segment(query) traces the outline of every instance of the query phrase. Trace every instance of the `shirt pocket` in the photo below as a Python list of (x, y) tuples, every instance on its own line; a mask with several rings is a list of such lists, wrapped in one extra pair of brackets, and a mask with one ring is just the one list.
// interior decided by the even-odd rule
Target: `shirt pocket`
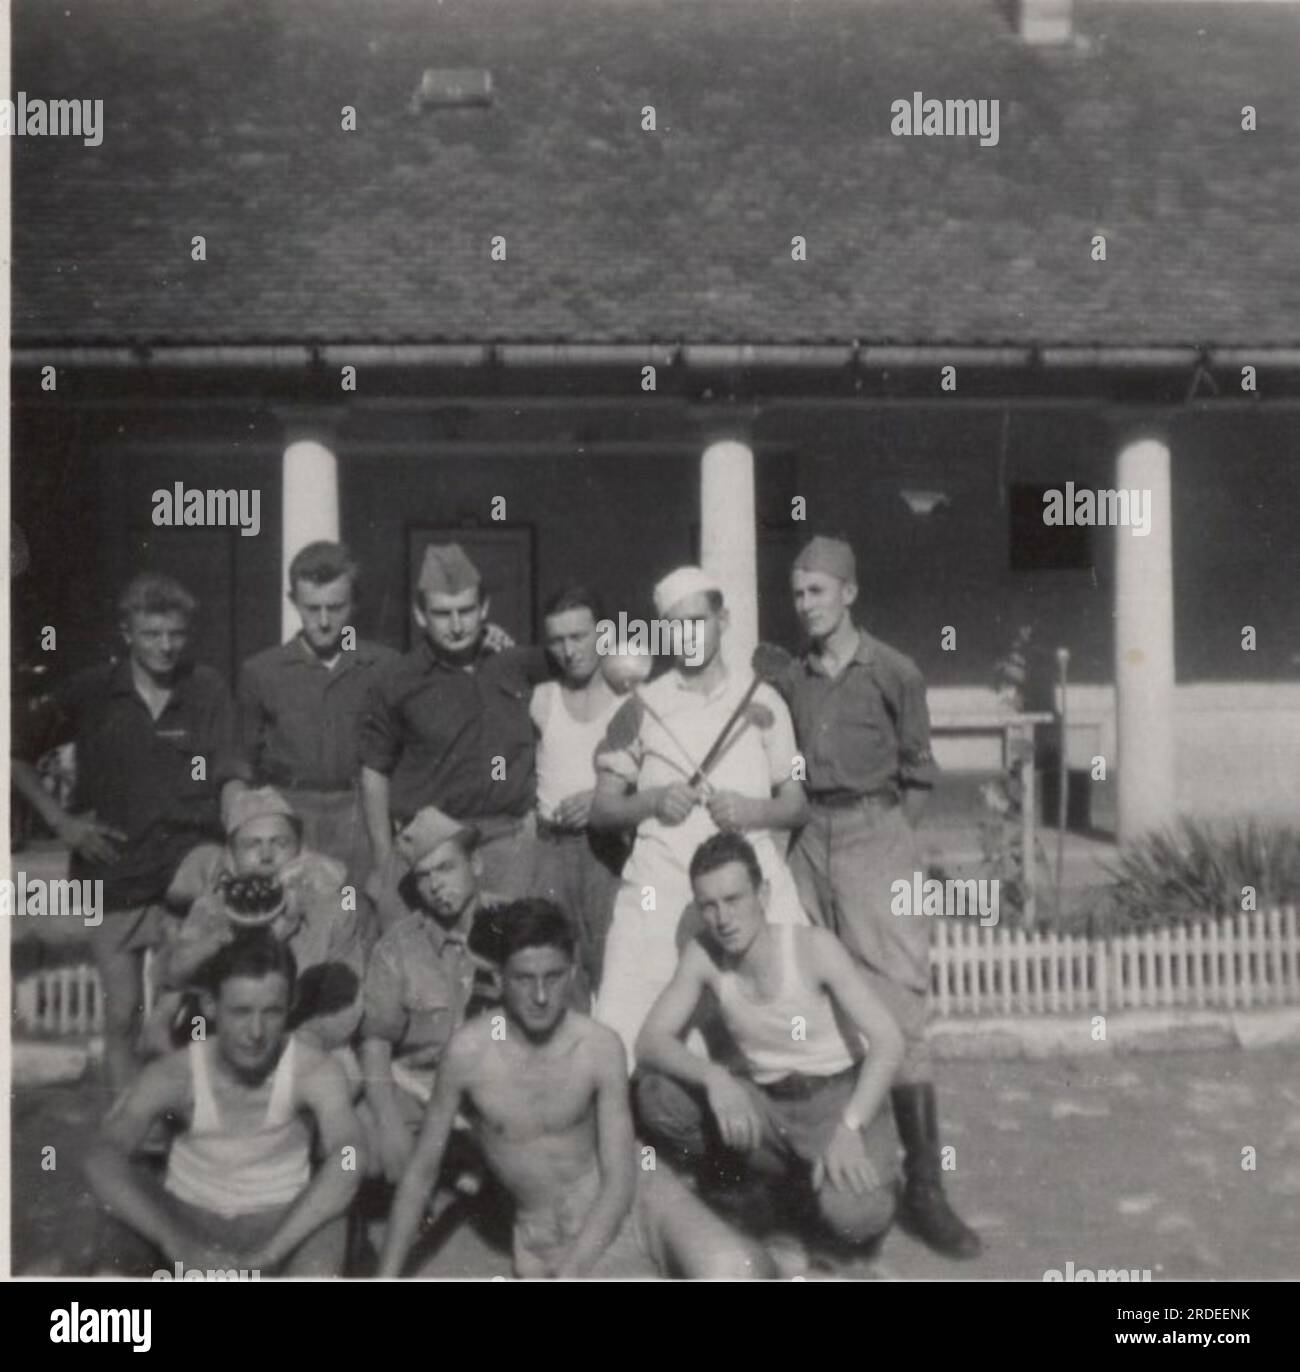
[(406, 989), (405, 999), (411, 1015), (426, 1015), (449, 1008), (452, 1000), (452, 992), (446, 977), (441, 971), (416, 963), (408, 963), (406, 970)]
[(887, 720), (863, 717), (859, 715), (841, 719), (830, 725), (820, 741), (820, 752), (827, 758), (849, 768), (892, 764), (896, 757), (896, 740)]
[(533, 741), (533, 726), (529, 711), (531, 692), (527, 686), (509, 681), (497, 681), (495, 691), (490, 697), (494, 718), (492, 722), (495, 735), (512, 750), (531, 746)]
[(153, 737), (156, 745), (168, 753), (189, 758), (196, 752), (194, 731), (190, 727), (173, 725), (163, 728), (154, 728)]

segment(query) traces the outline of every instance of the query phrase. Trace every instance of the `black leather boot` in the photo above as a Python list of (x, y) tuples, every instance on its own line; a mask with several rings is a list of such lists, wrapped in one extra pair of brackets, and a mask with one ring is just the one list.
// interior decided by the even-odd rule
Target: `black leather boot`
[(963, 1259), (976, 1257), (982, 1250), (982, 1240), (953, 1211), (943, 1191), (935, 1091), (932, 1082), (895, 1086), (891, 1095), (898, 1131), (906, 1153), (904, 1164), (905, 1182), (896, 1220), (903, 1230), (944, 1256)]

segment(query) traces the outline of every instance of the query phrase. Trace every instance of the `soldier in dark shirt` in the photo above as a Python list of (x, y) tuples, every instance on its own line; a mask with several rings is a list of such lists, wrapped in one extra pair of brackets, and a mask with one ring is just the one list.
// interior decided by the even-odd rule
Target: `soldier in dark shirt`
[(981, 1249), (979, 1237), (951, 1210), (942, 1188), (936, 1102), (926, 1038), (930, 990), (929, 924), (923, 919), (896, 916), (891, 908), (894, 882), (922, 869), (914, 829), (938, 771), (931, 753), (924, 680), (912, 660), (858, 628), (850, 614), (858, 591), (853, 550), (842, 540), (818, 537), (798, 555), (791, 574), (795, 608), (811, 645), (779, 685), (791, 708), (799, 749), (805, 761), (810, 816), (791, 853), (791, 865), (803, 904), (814, 921), (838, 934), (904, 1031), (906, 1052), (891, 1098), (906, 1154), (906, 1186), (899, 1212), (900, 1224), (933, 1248), (952, 1257), (974, 1257)]
[(290, 640), (250, 657), (242, 668), (237, 696), (240, 753), (252, 785), (277, 787), (303, 822), (305, 846), (344, 863), (349, 883), (361, 890), (371, 870), (371, 855), (359, 798), (359, 735), (370, 689), (380, 672), (399, 661), (399, 655), (388, 647), (357, 637), (353, 628), (357, 566), (345, 545), (321, 541), (304, 546), (289, 565), (290, 597), (302, 620), (302, 630)]
[(393, 893), (404, 868), (393, 852), (393, 833), (429, 804), (477, 831), (485, 884), (508, 900), (529, 893), (535, 865), (535, 737), (529, 711), (532, 684), (548, 675), (545, 656), (539, 649), (512, 648), (494, 653), (484, 642), (488, 605), (476, 567), (457, 545), (429, 547), (421, 570), (413, 613), (422, 635), (416, 647), (377, 677), (361, 732), (360, 749), (362, 797), (377, 869), (372, 885), (385, 929), (402, 913)]
[[(142, 952), (161, 942), (166, 916), (162, 901), (177, 864), (194, 845), (221, 838), (219, 789), (236, 774), (233, 711), (224, 681), (213, 669), (185, 661), (184, 652), (197, 601), (172, 578), (149, 574), (133, 579), (118, 603), (127, 658), (77, 673), (42, 699), (19, 725), (20, 743), (12, 764), (13, 784), (71, 850), (71, 879), (102, 882), (103, 923), (90, 935), (104, 996), (105, 1066), (110, 1086), (121, 1088), (136, 1071), (135, 1045), (142, 1011)], [(76, 743), (77, 791), (67, 812), (45, 788), (33, 763), (43, 752), (67, 742)]]

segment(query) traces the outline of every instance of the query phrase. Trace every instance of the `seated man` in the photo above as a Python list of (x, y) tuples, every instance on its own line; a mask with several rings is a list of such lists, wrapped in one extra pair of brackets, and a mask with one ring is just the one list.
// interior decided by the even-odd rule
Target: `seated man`
[(703, 1206), (669, 1170), (643, 1172), (628, 1105), (626, 1058), (617, 1035), (568, 1007), (575, 970), (573, 930), (565, 916), (548, 900), (528, 899), (512, 903), (503, 913), (500, 935), (503, 1024), (497, 1014), (481, 1016), (458, 1031), (445, 1052), (417, 1148), (396, 1196), (383, 1254), (381, 1274), (399, 1276), (440, 1169), (457, 1112), (464, 1110), (491, 1169), (514, 1201), (514, 1268), (519, 1277), (645, 1277), (662, 1274), (734, 1279), (772, 1275), (768, 1260)]
[[(339, 862), (302, 847), (302, 822), (281, 794), (269, 787), (235, 794), (227, 808), (225, 849), (208, 844), (192, 850), (181, 863), (167, 893), (171, 905), (189, 905), (187, 916), (172, 929), (160, 952), (157, 975), (164, 994), (155, 1010), (150, 1038), (155, 1048), (166, 1049), (170, 1043), (160, 1042), (178, 1013), (181, 993), (190, 986), (197, 971), (243, 929), (265, 927), (293, 951), (300, 978), (292, 1025), (297, 1036), (328, 1052), (348, 1046), (361, 1020), (361, 979), (365, 968), (359, 915), (343, 891), (344, 870)], [(190, 1027), (187, 1020), (180, 1026), (187, 1037)], [(344, 1065), (356, 1076), (354, 1061)]]
[[(87, 1160), (86, 1173), (94, 1193), (109, 1213), (172, 1262), (195, 1268), (250, 1269), (265, 1275), (339, 1275), (345, 1250), (346, 1216), (363, 1164), (360, 1129), (342, 1071), (331, 1058), (286, 1032), (296, 973), (292, 951), (266, 932), (253, 932), (223, 947), (205, 971), (203, 1007), (209, 1036), (148, 1065), (117, 1102)], [(133, 1165), (133, 1157), (156, 1122), (169, 1118), (186, 1122), (172, 1146), (162, 1187)], [(303, 1115), (314, 1118), (317, 1165), (313, 1174), (313, 1137)], [(121, 1265), (123, 1254), (105, 1254), (110, 1266)]]
[(373, 949), (365, 980), (361, 1054), (365, 1089), (363, 1120), (375, 1140), (373, 1164), (395, 1185), (404, 1173), (432, 1089), (434, 1075), (449, 1040), (473, 1009), (496, 998), (495, 972), (490, 960), (496, 899), (479, 891), (481, 865), (476, 851), (477, 833), (429, 806), (419, 812), (396, 839), (396, 852), (411, 868), (398, 889), (408, 913), (385, 932)]
[[(714, 1182), (734, 1182), (737, 1173), (785, 1188), (808, 1184), (819, 1215), (840, 1242), (862, 1244), (886, 1231), (894, 1212), (899, 1147), (888, 1099), (889, 1086), (903, 1056), (902, 1034), (835, 936), (819, 928), (769, 924), (764, 913), (769, 890), (752, 847), (740, 834), (723, 831), (702, 843), (689, 865), (695, 902), (705, 930), (686, 944), (674, 978), (654, 1006), (638, 1038), (638, 1058), (643, 1067), (635, 1088), (638, 1109), (647, 1137), (696, 1165), (708, 1164)], [(707, 990), (713, 992), (721, 1018), (744, 1063), (738, 1073), (692, 1054), (682, 1040)]]

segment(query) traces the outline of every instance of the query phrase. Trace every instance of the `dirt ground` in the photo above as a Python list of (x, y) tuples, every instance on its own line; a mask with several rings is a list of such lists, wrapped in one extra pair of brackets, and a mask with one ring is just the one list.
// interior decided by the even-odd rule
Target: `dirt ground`
[[(1271, 1050), (1126, 1056), (1092, 1063), (973, 1061), (942, 1064), (939, 1085), (945, 1141), (956, 1149), (948, 1188), (961, 1213), (984, 1234), (987, 1251), (974, 1262), (954, 1263), (938, 1257), (895, 1229), (874, 1259), (841, 1261), (829, 1269), (799, 1261), (799, 1235), (783, 1247), (808, 1279), (1002, 1279), (1039, 1281), (1050, 1269), (1150, 1269), (1152, 1280), (1297, 1279), (1300, 1264), (1300, 1050)], [(79, 1157), (105, 1103), (102, 1091), (86, 1083), (19, 1090), (13, 1102), (13, 1261), (16, 1274), (81, 1274), (93, 1270), (95, 1209), (80, 1177)], [(474, 1203), (460, 1203), (435, 1233), (435, 1247), (420, 1267), (423, 1275), (438, 1277), (508, 1277), (510, 1267), (499, 1217), (473, 1215)], [(55, 1170), (42, 1170), (42, 1148), (54, 1147)]]

